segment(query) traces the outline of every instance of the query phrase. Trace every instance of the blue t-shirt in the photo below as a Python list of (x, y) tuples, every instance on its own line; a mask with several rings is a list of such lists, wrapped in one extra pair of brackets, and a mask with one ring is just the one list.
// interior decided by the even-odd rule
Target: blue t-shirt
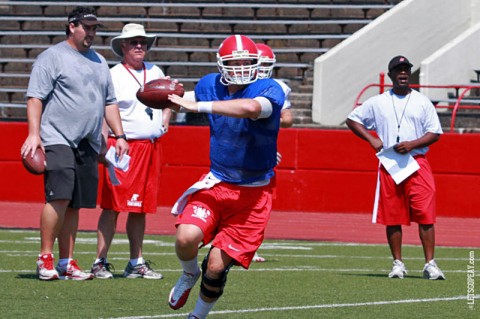
[(201, 79), (195, 88), (196, 101), (215, 101), (239, 99), (252, 99), (256, 97), (265, 97), (271, 102), (273, 111), (268, 118), (253, 120), (249, 118), (236, 118), (214, 114), (208, 114), (210, 126), (210, 157), (211, 165), (210, 169), (214, 176), (225, 182), (236, 184), (247, 184), (267, 180), (273, 176), (273, 169), (276, 164), (277, 138), (279, 129), (281, 108), (284, 102), (284, 94), (282, 88), (272, 79), (260, 79), (232, 95), (229, 94), (227, 86), (220, 83), (220, 74), (209, 74)]

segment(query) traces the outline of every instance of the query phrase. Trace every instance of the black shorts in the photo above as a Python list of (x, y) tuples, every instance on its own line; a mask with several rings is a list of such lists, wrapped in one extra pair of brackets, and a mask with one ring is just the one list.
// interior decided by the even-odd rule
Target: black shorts
[(45, 198), (47, 202), (58, 200), (70, 200), (69, 207), (74, 208), (95, 208), (97, 200), (98, 178), (98, 155), (90, 145), (87, 140), (82, 140), (79, 144), (77, 150), (65, 145), (51, 145), (45, 147), (46, 155), (47, 168), (44, 176)]

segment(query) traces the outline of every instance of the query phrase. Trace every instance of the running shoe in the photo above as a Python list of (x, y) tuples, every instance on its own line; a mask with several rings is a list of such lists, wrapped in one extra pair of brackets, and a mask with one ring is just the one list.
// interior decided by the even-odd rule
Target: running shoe
[(169, 307), (175, 310), (179, 309), (185, 305), (189, 296), (191, 290), (199, 278), (201, 273), (200, 269), (196, 274), (191, 274), (184, 271), (172, 289), (169, 295)]
[(144, 261), (146, 262), (143, 264), (139, 264), (135, 266), (132, 266), (130, 262), (127, 265), (124, 271), (123, 276), (123, 277), (128, 278), (134, 278), (155, 279), (162, 279), (163, 275), (162, 274), (151, 269), (150, 264), (152, 264), (148, 261)]
[(114, 267), (111, 263), (107, 263), (105, 259), (106, 258), (100, 258), (99, 262), (93, 264), (91, 269), (91, 273), (93, 273), (95, 277), (95, 278), (102, 279), (113, 279), (113, 274), (111, 273), (116, 271)]
[(423, 278), (433, 280), (444, 280), (446, 279), (443, 273), (439, 268), (434, 260), (433, 259), (426, 263), (423, 270)]
[(54, 280), (59, 278), (59, 275), (57, 271), (54, 267), (54, 259), (53, 254), (45, 254), (38, 257), (36, 263), (37, 267), (36, 268), (36, 273), (39, 279), (42, 280)]
[(77, 260), (71, 260), (68, 264), (66, 268), (67, 269), (61, 269), (57, 264), (57, 271), (59, 274), (59, 279), (64, 280), (90, 280), (94, 278), (94, 274), (92, 273), (88, 273), (81, 270), (77, 263)]
[(394, 260), (392, 270), (389, 274), (388, 277), (391, 278), (398, 278), (403, 279), (405, 274), (409, 273), (408, 272), (403, 262), (399, 260)]
[(265, 258), (260, 256), (256, 253), (255, 254), (252, 260), (252, 261), (257, 262), (265, 262), (266, 260)]

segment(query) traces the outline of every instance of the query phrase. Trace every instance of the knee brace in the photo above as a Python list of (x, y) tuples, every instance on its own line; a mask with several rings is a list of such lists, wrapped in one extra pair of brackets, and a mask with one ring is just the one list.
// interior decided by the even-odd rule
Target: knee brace
[[(201, 293), (205, 296), (209, 298), (216, 299), (220, 297), (223, 293), (224, 288), (227, 280), (227, 276), (230, 269), (234, 264), (233, 260), (222, 273), (220, 278), (216, 279), (209, 278), (206, 274), (207, 271), (208, 259), (210, 251), (205, 257), (202, 263), (202, 279), (200, 289)], [(210, 286), (211, 287), (220, 289), (218, 291), (214, 291), (210, 290)], [(209, 285), (208, 289), (205, 285)]]

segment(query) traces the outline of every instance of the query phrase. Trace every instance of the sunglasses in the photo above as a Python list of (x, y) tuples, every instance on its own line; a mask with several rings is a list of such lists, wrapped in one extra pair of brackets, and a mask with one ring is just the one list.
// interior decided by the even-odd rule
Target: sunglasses
[(138, 46), (140, 44), (141, 46), (145, 46), (149, 43), (148, 42), (147, 40), (132, 40), (128, 42), (131, 46)]

